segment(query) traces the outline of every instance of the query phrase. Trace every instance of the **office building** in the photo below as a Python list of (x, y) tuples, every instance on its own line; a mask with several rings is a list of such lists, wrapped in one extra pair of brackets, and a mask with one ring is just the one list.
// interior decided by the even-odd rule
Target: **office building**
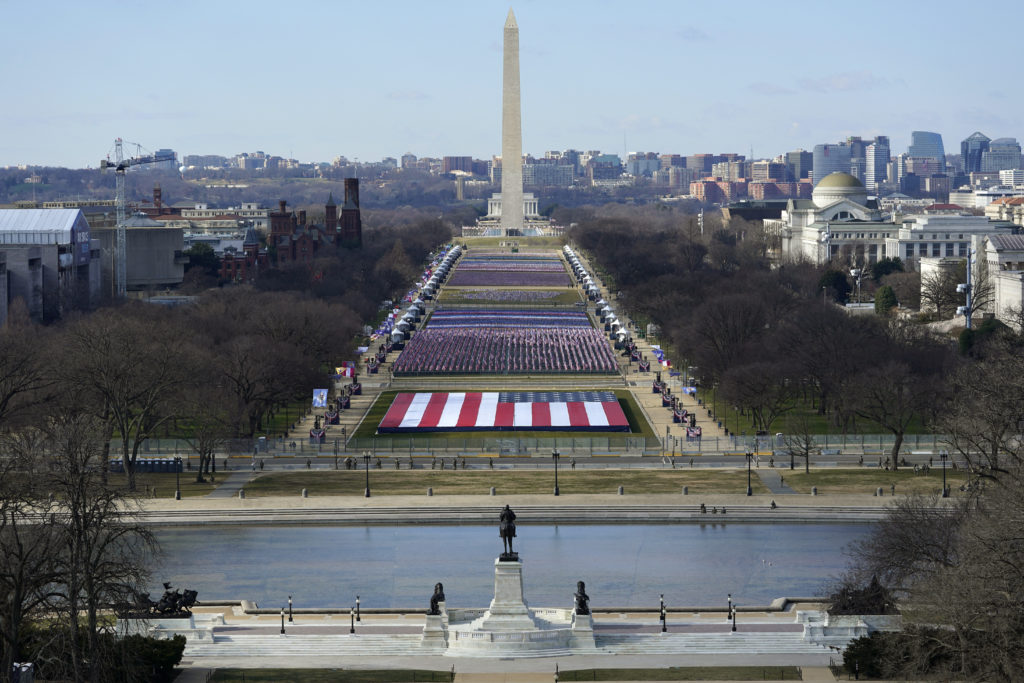
[(937, 133), (925, 131), (912, 131), (911, 136), (911, 143), (907, 150), (910, 157), (929, 157), (935, 159), (940, 162), (943, 168), (945, 164), (945, 154), (941, 135)]
[(833, 173), (840, 173), (849, 174), (851, 163), (851, 148), (845, 143), (833, 144), (829, 143), (816, 145), (813, 151), (813, 160), (812, 181), (815, 186), (824, 178)]
[(990, 138), (981, 133), (976, 131), (961, 142), (961, 170), (966, 174), (974, 172), (980, 172), (982, 169), (982, 155), (989, 150)]
[(868, 190), (873, 192), (877, 191), (878, 186), (887, 179), (887, 171), (890, 154), (889, 138), (885, 136), (877, 136), (874, 141), (866, 147), (865, 156), (865, 184)]
[(813, 153), (800, 149), (786, 153), (786, 163), (794, 180), (810, 179), (813, 166)]
[(1000, 138), (990, 141), (988, 150), (982, 153), (981, 158), (982, 172), (997, 172), (1003, 170), (1019, 169), (1021, 165), (1021, 147), (1015, 138)]

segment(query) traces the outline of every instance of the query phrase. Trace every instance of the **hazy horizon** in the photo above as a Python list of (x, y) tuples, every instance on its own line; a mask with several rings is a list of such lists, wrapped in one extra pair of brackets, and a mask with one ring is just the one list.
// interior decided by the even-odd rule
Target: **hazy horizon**
[[(0, 72), (11, 98), (0, 115), (0, 163), (95, 168), (119, 136), (153, 150), (170, 147), (180, 154), (234, 154), (259, 150), (304, 161), (330, 161), (339, 154), (362, 162), (403, 155), (489, 157), (500, 153), (501, 39), (509, 2), (480, 1), (359, 3), (306, 0), (285, 4), (266, 1), (159, 4), (61, 1), (49, 4), (4, 2), (9, 33)], [(959, 142), (977, 129), (992, 138), (1024, 135), (1014, 127), (1022, 99), (1005, 66), (1014, 64), (1016, 42), (993, 36), (992, 26), (1015, 26), (1024, 15), (1021, 5), (1003, 1), (986, 4), (965, 23), (963, 5), (867, 2), (855, 6), (807, 2), (776, 4), (739, 2), (728, 13), (710, 5), (654, 0), (629, 6), (607, 1), (547, 3), (529, 0), (512, 4), (520, 29), (524, 151), (539, 156), (546, 150), (572, 148), (622, 154), (637, 151), (684, 154), (733, 152), (761, 158), (854, 136), (890, 135), (893, 154), (905, 151), (912, 129), (941, 132), (947, 152), (959, 152)]]

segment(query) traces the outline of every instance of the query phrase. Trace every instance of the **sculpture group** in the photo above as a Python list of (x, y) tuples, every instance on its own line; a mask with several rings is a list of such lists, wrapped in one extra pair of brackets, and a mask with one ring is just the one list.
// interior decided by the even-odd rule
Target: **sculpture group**
[(121, 612), (136, 618), (143, 618), (151, 616), (158, 616), (164, 618), (179, 616), (185, 617), (191, 615), (191, 607), (198, 603), (197, 597), (198, 592), (194, 590), (179, 591), (174, 589), (168, 581), (163, 584), (165, 591), (163, 595), (158, 601), (150, 600), (150, 593), (141, 593), (137, 595), (135, 604), (123, 606)]

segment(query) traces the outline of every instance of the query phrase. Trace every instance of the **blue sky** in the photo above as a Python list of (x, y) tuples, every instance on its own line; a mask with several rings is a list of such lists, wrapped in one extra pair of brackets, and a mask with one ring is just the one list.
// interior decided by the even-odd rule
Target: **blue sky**
[[(25, 163), (77, 167), (96, 166), (118, 135), (152, 150), (169, 146), (180, 154), (231, 154), (257, 150), (307, 161), (329, 161), (338, 155), (369, 161), (410, 152), (419, 156), (470, 155), (483, 159), (500, 152), (501, 42), (508, 1), (366, 1), (291, 0), (137, 2), (0, 0), (0, 80), (4, 91), (0, 117), (0, 166)], [(912, 129), (941, 132), (947, 151), (959, 151), (959, 141), (977, 129), (992, 137), (1024, 137), (1020, 116), (1024, 95), (1012, 67), (1021, 58), (1014, 32), (1024, 18), (1024, 4), (1002, 0), (974, 5), (950, 2), (746, 2), (521, 0), (512, 5), (520, 27), (524, 152), (571, 148), (689, 154), (731, 152), (764, 157), (853, 135), (889, 134), (894, 154), (905, 150)]]

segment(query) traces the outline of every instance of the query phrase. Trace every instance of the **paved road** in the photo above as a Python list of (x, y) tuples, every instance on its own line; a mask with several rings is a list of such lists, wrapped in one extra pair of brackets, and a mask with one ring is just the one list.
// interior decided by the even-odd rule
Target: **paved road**
[(780, 495), (797, 494), (797, 492), (784, 483), (784, 476), (779, 471), (772, 469), (767, 470), (757, 469), (757, 475), (760, 480), (769, 490), (771, 494)]

